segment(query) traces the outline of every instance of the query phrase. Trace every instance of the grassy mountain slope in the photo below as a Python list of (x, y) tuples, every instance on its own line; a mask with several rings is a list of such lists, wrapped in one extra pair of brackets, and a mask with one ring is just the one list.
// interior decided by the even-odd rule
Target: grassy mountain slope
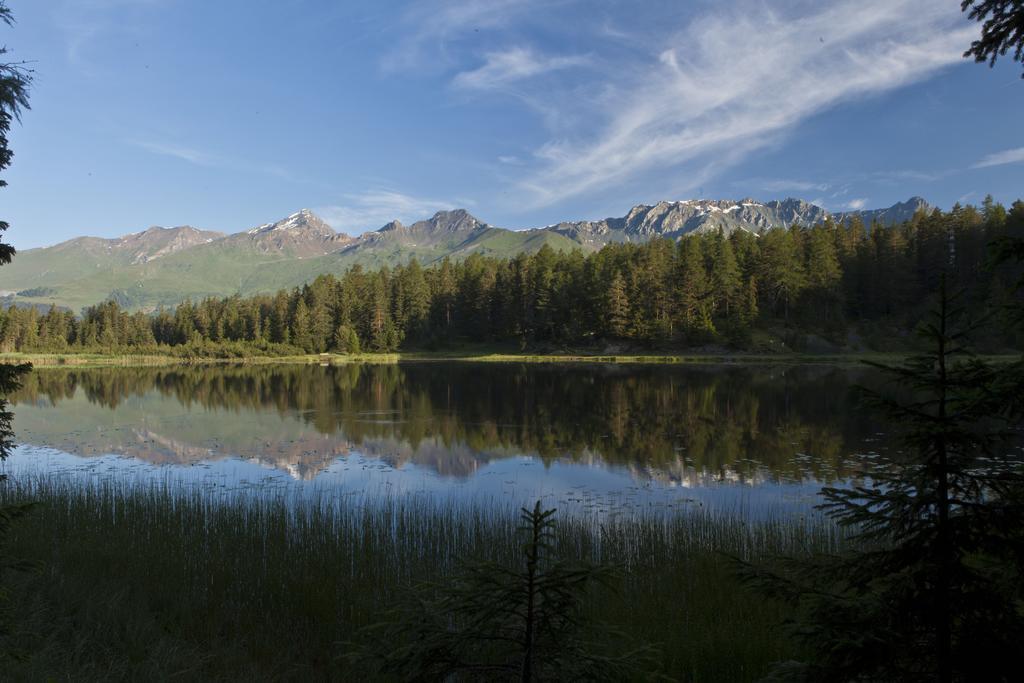
[(95, 238), (79, 238), (50, 247), (33, 249), (19, 252), (11, 263), (5, 266), (0, 281), (0, 289), (13, 292), (32, 289), (53, 287), (117, 267), (127, 265), (128, 261), (110, 252), (102, 245), (102, 241)]
[[(514, 232), (484, 226), (469, 232), (460, 232), (419, 241), (407, 235), (400, 239), (378, 238), (322, 255), (304, 256), (288, 251), (264, 251), (248, 241), (226, 239), (200, 245), (145, 263), (133, 263), (100, 253), (96, 256), (69, 248), (52, 253), (57, 248), (34, 250), (18, 257), (24, 266), (19, 273), (6, 273), (0, 287), (24, 293), (16, 298), (17, 303), (66, 306), (74, 311), (113, 297), (127, 307), (148, 310), (161, 306), (172, 306), (187, 298), (194, 300), (209, 296), (266, 293), (301, 285), (321, 274), (341, 274), (357, 263), (370, 268), (407, 262), (414, 257), (426, 266), (449, 256), (458, 260), (474, 253), (497, 256), (536, 251), (546, 244), (558, 249), (580, 248), (574, 241), (554, 233)], [(45, 288), (38, 292), (25, 291), (32, 287)], [(56, 256), (48, 264), (43, 260), (49, 256)], [(53, 277), (53, 270), (59, 270), (60, 277)]]
[[(337, 233), (307, 209), (276, 222), (231, 235), (201, 231), (186, 226), (172, 229), (154, 228), (117, 239), (79, 238), (47, 248), (26, 250), (0, 272), (0, 289), (7, 301), (20, 305), (63, 306), (76, 311), (112, 297), (127, 308), (147, 310), (211, 296), (266, 293), (307, 283), (322, 273), (339, 275), (357, 263), (369, 269), (406, 263), (413, 258), (428, 266), (446, 257), (462, 259), (474, 254), (503, 258), (537, 251), (546, 245), (557, 250), (595, 250), (612, 241), (645, 241), (661, 236), (677, 238), (690, 232), (742, 229), (757, 233), (776, 225), (818, 222), (828, 215), (822, 208), (795, 199), (763, 204), (750, 201), (690, 200), (635, 206), (626, 217), (560, 224), (539, 229), (513, 231), (489, 226), (463, 210), (441, 211), (429, 219), (406, 226), (396, 221), (356, 238)], [(862, 213), (888, 224), (928, 205), (915, 198), (887, 209)]]

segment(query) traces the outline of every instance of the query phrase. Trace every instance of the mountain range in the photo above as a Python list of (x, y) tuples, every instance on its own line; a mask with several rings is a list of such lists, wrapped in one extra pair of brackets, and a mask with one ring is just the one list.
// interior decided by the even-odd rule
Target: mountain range
[(370, 268), (407, 262), (414, 257), (426, 266), (447, 257), (462, 259), (473, 253), (501, 257), (534, 252), (547, 245), (554, 249), (594, 251), (609, 243), (644, 242), (657, 237), (674, 238), (722, 229), (726, 233), (743, 230), (758, 234), (775, 227), (818, 224), (829, 218), (841, 223), (859, 215), (866, 224), (876, 221), (886, 225), (899, 223), (931, 207), (918, 196), (884, 209), (833, 214), (814, 204), (793, 198), (763, 203), (752, 200), (686, 200), (634, 206), (625, 216), (594, 221), (571, 221), (527, 230), (509, 230), (483, 223), (463, 209), (437, 212), (433, 217), (406, 226), (395, 220), (380, 228), (355, 237), (337, 232), (307, 208), (280, 220), (233, 234), (198, 229), (190, 226), (154, 227), (118, 238), (79, 237), (56, 245), (19, 252), (12, 263), (0, 269), (0, 294), (8, 304), (46, 306), (54, 304), (76, 310), (112, 298), (128, 308), (145, 310), (208, 296), (246, 295), (302, 285), (322, 273), (340, 274), (357, 263)]

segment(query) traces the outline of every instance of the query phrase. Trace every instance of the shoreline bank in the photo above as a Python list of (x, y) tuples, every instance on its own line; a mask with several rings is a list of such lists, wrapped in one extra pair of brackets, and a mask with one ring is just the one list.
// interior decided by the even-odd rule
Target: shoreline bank
[[(278, 356), (258, 355), (226, 358), (211, 356), (183, 356), (152, 354), (56, 353), (0, 353), (0, 363), (30, 363), (36, 368), (67, 367), (103, 367), (114, 366), (129, 367), (207, 364), (212, 365), (297, 364), (343, 365), (352, 363), (381, 364), (408, 362), (510, 363), (552, 364), (567, 363), (612, 364), (674, 364), (802, 365), (806, 364), (857, 365), (866, 362), (896, 363), (907, 357), (906, 353), (864, 353), (828, 354), (791, 353), (781, 354), (719, 353), (709, 354), (691, 353), (669, 354), (592, 354), (582, 353), (548, 354), (468, 352), (403, 352), (397, 353), (341, 354), (317, 354)], [(986, 360), (997, 363), (1019, 361), (1019, 356), (1007, 354), (982, 356)]]

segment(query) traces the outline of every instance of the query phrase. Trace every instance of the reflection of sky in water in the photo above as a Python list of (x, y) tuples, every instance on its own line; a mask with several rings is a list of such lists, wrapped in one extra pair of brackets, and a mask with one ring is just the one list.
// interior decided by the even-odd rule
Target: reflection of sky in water
[(740, 514), (750, 517), (808, 511), (821, 484), (849, 477), (849, 455), (882, 447), (876, 425), (862, 418), (846, 397), (854, 378), (848, 370), (828, 367), (770, 368), (715, 366), (564, 367), (433, 363), (401, 365), (205, 367), (61, 370), (35, 371), (12, 397), (18, 448), (5, 469), (21, 476), (53, 471), (84, 480), (166, 482), (227, 495), (265, 491), (296, 497), (421, 497), (436, 501), (527, 506), (539, 498), (552, 505), (602, 513), (689, 509)]
[(754, 484), (705, 480), (696, 486), (639, 477), (624, 467), (592, 463), (553, 462), (547, 465), (535, 458), (523, 455), (483, 462), (471, 477), (447, 477), (428, 467), (408, 463), (396, 468), (377, 458), (354, 451), (330, 464), (311, 480), (296, 479), (283, 470), (238, 458), (206, 460), (187, 465), (153, 465), (134, 458), (112, 455), (83, 458), (50, 448), (19, 446), (2, 468), (16, 478), (30, 478), (43, 473), (67, 476), (82, 483), (101, 482), (165, 483), (227, 497), (257, 493), (282, 494), (295, 499), (350, 496), (391, 498), (424, 497), (440, 502), (527, 506), (539, 498), (548, 506), (603, 516), (607, 514), (634, 514), (691, 509), (759, 518), (808, 512), (821, 485), (815, 482), (783, 483), (760, 481)]

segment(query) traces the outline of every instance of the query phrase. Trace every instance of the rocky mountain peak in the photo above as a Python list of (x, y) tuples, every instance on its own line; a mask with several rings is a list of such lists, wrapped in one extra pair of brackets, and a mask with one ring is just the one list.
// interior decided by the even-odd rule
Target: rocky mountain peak
[(484, 225), (468, 212), (464, 209), (455, 209), (446, 211), (438, 211), (428, 222), (437, 229), (452, 232), (459, 232), (473, 230)]
[(228, 239), (233, 241), (248, 242), (264, 253), (272, 253), (279, 252), (301, 258), (326, 254), (341, 248), (352, 240), (349, 236), (335, 232), (334, 229), (309, 209), (302, 209), (278, 221), (258, 226), (246, 232), (233, 235)]
[(307, 232), (323, 238), (331, 238), (337, 234), (328, 224), (308, 209), (302, 209), (274, 223), (264, 224), (248, 231), (249, 235), (257, 235), (275, 232)]
[(933, 208), (925, 199), (919, 196), (914, 196), (903, 202), (899, 202), (890, 207), (890, 210), (907, 211), (929, 210)]
[(187, 225), (174, 227), (152, 226), (142, 231), (108, 241), (107, 249), (113, 252), (127, 253), (131, 263), (145, 263), (195, 246), (223, 238), (224, 234), (219, 232), (202, 230)]
[(842, 223), (848, 221), (857, 216), (863, 223), (866, 229), (876, 222), (886, 225), (891, 225), (910, 220), (920, 211), (929, 212), (934, 208), (925, 200), (918, 196), (914, 196), (905, 201), (898, 202), (887, 208), (881, 209), (854, 211), (838, 214), (834, 217), (836, 221)]
[(469, 232), (486, 226), (464, 209), (438, 211), (429, 219), (414, 223), (408, 227), (409, 232), (430, 234), (443, 233), (456, 233)]
[(405, 226), (401, 222), (397, 220), (393, 220), (388, 223), (380, 228), (379, 228), (377, 232), (385, 233), (388, 232), (395, 232), (403, 230)]

